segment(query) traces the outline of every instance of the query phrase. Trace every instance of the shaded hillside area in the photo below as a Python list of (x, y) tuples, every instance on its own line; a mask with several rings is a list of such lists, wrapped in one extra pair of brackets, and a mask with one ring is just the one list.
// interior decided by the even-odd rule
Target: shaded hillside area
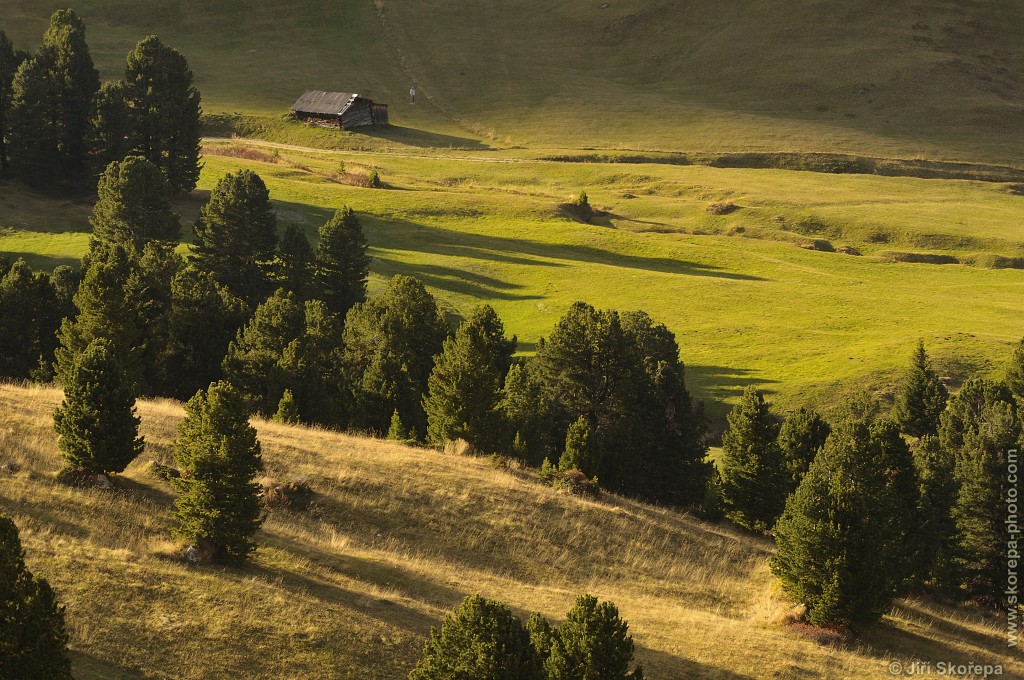
[[(417, 142), (442, 146), (472, 145), (481, 138), (497, 144), (730, 152), (755, 151), (838, 152), (874, 156), (1015, 163), (1020, 156), (1024, 103), (1022, 86), (1024, 6), (1010, 0), (962, 3), (934, 0), (881, 4), (867, 0), (835, 3), (752, 0), (669, 2), (574, 0), (511, 3), (493, 0), (470, 3), (380, 0), (351, 3), (272, 0), (242, 4), (218, 0), (106, 0), (80, 4), (98, 62), (107, 77), (114, 75), (131, 44), (153, 31), (189, 56), (209, 111), (280, 116), (305, 88), (352, 90), (391, 104), (395, 126), (435, 131), (437, 139), (417, 138)], [(2, 27), (22, 46), (36, 42), (51, 10), (66, 3), (1, 0)], [(406, 93), (411, 82), (420, 87), (420, 102), (410, 107)]]
[(180, 405), (164, 401), (140, 403), (147, 449), (108, 492), (55, 485), (52, 473), (60, 465), (50, 416), (61, 395), (51, 388), (0, 386), (0, 457), (20, 470), (0, 477), (0, 512), (11, 515), (21, 530), (30, 569), (51, 581), (66, 606), (78, 678), (340, 678), (404, 678), (417, 660), (429, 630), (469, 592), (507, 601), (519, 615), (538, 610), (556, 622), (577, 594), (586, 591), (616, 602), (635, 636), (639, 657), (650, 678), (887, 677), (889, 660), (935, 659), (1006, 664), (1006, 675), (1023, 670), (1000, 655), (1003, 645), (997, 618), (917, 600), (903, 602), (857, 646), (824, 646), (779, 623), (789, 605), (777, 599), (767, 565), (770, 543), (682, 513), (607, 495), (595, 502), (567, 496), (538, 483), (528, 471), (507, 469), (493, 462), (316, 430), (257, 422), (269, 481), (306, 480), (315, 492), (307, 511), (272, 510), (257, 539), (259, 546), (252, 564), (240, 569), (189, 567), (175, 558), (177, 548), (169, 539), (172, 497), (168, 485), (148, 470), (149, 460), (168, 462)]

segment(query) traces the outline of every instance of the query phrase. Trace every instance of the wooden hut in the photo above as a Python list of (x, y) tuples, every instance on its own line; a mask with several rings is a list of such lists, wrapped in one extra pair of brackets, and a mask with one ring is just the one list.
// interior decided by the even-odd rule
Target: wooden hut
[(292, 108), (293, 113), (297, 119), (316, 125), (340, 128), (345, 130), (364, 125), (388, 125), (388, 108), (386, 104), (380, 104), (354, 93), (328, 92), (316, 90), (308, 90), (295, 103)]

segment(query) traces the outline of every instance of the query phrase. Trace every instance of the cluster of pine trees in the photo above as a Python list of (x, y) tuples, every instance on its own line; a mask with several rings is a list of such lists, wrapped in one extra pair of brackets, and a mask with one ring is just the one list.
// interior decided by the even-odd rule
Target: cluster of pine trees
[(630, 670), (634, 653), (634, 643), (614, 604), (584, 594), (577, 598), (561, 626), (553, 627), (540, 613), (533, 613), (525, 625), (502, 603), (477, 596), (467, 597), (455, 611), (448, 615), (439, 630), (432, 629), (421, 660), (410, 675), (410, 680), (454, 680), (458, 678), (501, 678), (509, 680), (643, 680), (641, 667)]
[(973, 377), (951, 399), (920, 342), (890, 415), (885, 414), (880, 404), (864, 396), (847, 401), (830, 424), (812, 410), (800, 409), (779, 425), (758, 390), (749, 387), (728, 418), (718, 489), (725, 513), (743, 527), (773, 533), (779, 547), (771, 567), (791, 596), (808, 607), (807, 620), (818, 625), (840, 625), (855, 631), (880, 619), (896, 597), (923, 586), (946, 595), (993, 607), (1005, 605), (1006, 552), (1009, 539), (1005, 500), (1012, 495), (1008, 473), (1009, 456), (1024, 445), (1021, 408), (1024, 393), (1024, 343), (1022, 339), (1004, 383)]
[(17, 176), (32, 187), (53, 191), (91, 190), (97, 177), (111, 162), (136, 153), (158, 167), (174, 191), (183, 192), (194, 190), (199, 174), (201, 97), (193, 84), (193, 76), (184, 57), (152, 35), (142, 40), (127, 57), (124, 80), (101, 85), (86, 41), (84, 23), (71, 9), (55, 11), (38, 50), (33, 54), (15, 49), (8, 38), (0, 31), (0, 174)]

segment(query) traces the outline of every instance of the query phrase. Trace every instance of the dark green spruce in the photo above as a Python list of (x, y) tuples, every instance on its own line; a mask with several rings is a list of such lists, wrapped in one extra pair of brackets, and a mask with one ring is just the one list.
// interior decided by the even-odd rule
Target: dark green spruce
[(746, 388), (740, 402), (727, 417), (729, 427), (723, 435), (723, 451), (720, 465), (722, 495), (728, 516), (740, 525), (753, 530), (764, 531), (769, 530), (783, 509), (789, 485), (789, 477), (778, 440), (779, 427), (771, 415), (768, 405), (759, 391), (752, 386)]
[(54, 427), (59, 437), (58, 445), (65, 460), (71, 467), (104, 474), (121, 472), (143, 451), (143, 439), (138, 433), (140, 418), (136, 415), (135, 398), (111, 343), (97, 339), (76, 359), (73, 369), (64, 384), (64, 400), (54, 413)]
[(67, 646), (68, 642), (64, 612), (47, 580), (34, 575), (26, 567), (18, 530), (12, 519), (0, 513), (0, 677), (22, 680), (71, 680), (72, 676)]
[(506, 338), (503, 324), (492, 307), (485, 305), (476, 309), (468, 320), (457, 329), (454, 337), (446, 339), (428, 380), (428, 394), (424, 397), (423, 406), (427, 416), (427, 442), (438, 447), (451, 440), (463, 439), (480, 451), (495, 453), (501, 451), (509, 438), (501, 409), (502, 389), (516, 346), (516, 338)]
[(249, 410), (243, 395), (228, 383), (218, 382), (199, 392), (186, 405), (184, 418), (179, 425), (173, 455), (181, 474), (170, 482), (179, 495), (175, 501), (176, 536), (190, 543), (203, 557), (216, 562), (244, 561), (255, 548), (253, 536), (262, 524), (259, 487), (254, 480), (263, 469), (260, 446), (254, 429), (249, 423)]

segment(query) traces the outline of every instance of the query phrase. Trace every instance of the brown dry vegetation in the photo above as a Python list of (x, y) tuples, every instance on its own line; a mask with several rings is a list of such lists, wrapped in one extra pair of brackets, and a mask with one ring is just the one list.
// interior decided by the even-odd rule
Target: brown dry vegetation
[[(767, 567), (771, 543), (677, 512), (607, 495), (595, 501), (558, 493), (527, 474), (494, 465), (489, 459), (450, 455), (336, 433), (257, 421), (269, 482), (305, 479), (315, 492), (308, 512), (272, 511), (258, 538), (259, 548), (251, 565), (241, 568), (193, 568), (174, 558), (180, 548), (170, 541), (172, 497), (168, 485), (146, 469), (151, 459), (168, 464), (181, 405), (164, 400), (140, 402), (147, 451), (119, 478), (115, 492), (68, 488), (52, 482), (59, 463), (50, 417), (61, 395), (53, 388), (1, 385), (0, 394), (0, 463), (13, 462), (22, 468), (14, 476), (0, 476), (0, 511), (12, 515), (20, 528), (31, 568), (51, 581), (66, 607), (78, 677), (243, 678), (402, 678), (415, 663), (430, 628), (467, 594), (476, 592), (508, 602), (520, 615), (537, 610), (556, 621), (579, 592), (615, 600), (634, 635), (649, 678), (886, 677), (888, 659), (956, 660), (1007, 664), (998, 619), (922, 601), (904, 601), (865, 640), (854, 644), (821, 644), (822, 638), (786, 625), (792, 605), (781, 600)], [(1004, 675), (1024, 671), (1021, 665), (1007, 665)]]

